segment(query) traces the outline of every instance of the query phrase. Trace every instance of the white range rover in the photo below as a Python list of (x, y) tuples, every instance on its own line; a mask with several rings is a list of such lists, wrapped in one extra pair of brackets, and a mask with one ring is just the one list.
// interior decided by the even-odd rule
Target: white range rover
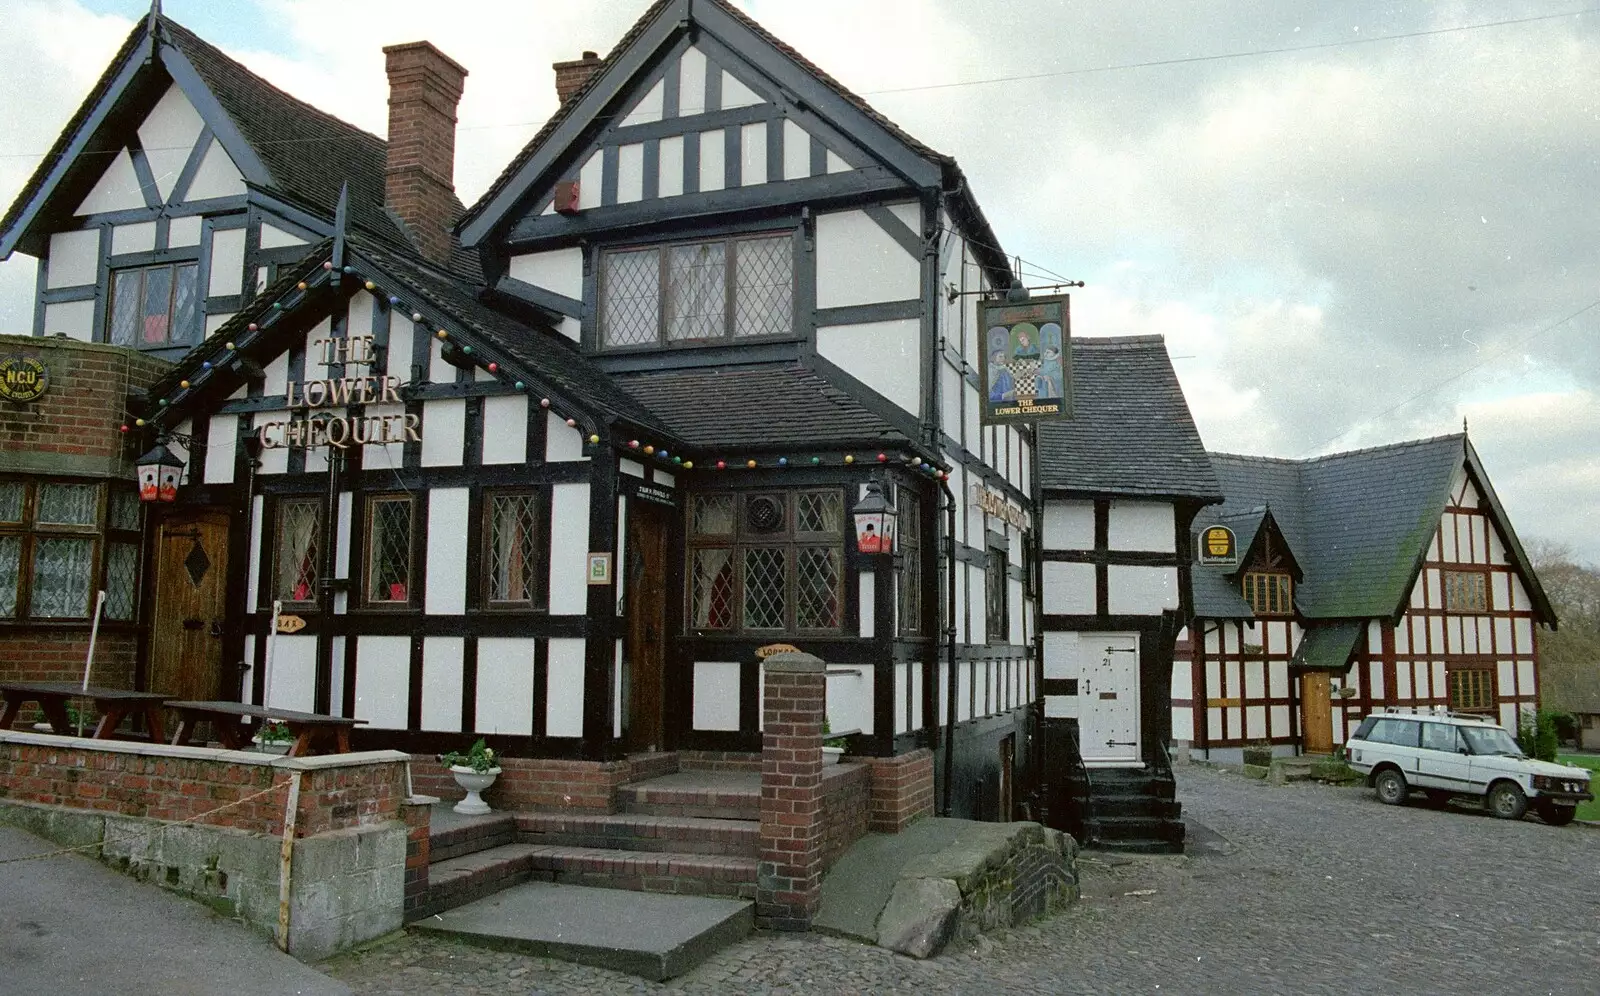
[(1523, 817), (1530, 804), (1545, 822), (1561, 827), (1573, 821), (1578, 803), (1593, 799), (1588, 770), (1528, 758), (1505, 729), (1486, 719), (1464, 715), (1383, 713), (1368, 716), (1345, 745), (1347, 763), (1365, 775), (1381, 801), (1394, 806), (1404, 803), (1413, 789), (1425, 792), (1430, 801), (1441, 804), (1458, 795), (1486, 798), (1487, 810), (1497, 817), (1514, 820)]

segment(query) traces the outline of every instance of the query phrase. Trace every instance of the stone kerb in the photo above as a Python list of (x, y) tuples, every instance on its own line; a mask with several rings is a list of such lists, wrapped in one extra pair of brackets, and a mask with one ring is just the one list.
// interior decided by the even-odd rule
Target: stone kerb
[(764, 660), (766, 677), (763, 701), (763, 736), (756, 919), (760, 927), (783, 930), (808, 930), (819, 904), (826, 844), (823, 808), (822, 745), (826, 703), (825, 665), (820, 659), (805, 653), (781, 653)]

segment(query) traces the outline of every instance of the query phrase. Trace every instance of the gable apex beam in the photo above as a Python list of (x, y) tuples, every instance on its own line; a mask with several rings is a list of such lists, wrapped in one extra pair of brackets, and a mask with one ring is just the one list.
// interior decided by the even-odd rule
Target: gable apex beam
[(696, 6), (695, 18), (710, 41), (717, 42), (774, 82), (779, 88), (795, 95), (798, 101), (858, 140), (914, 185), (926, 188), (939, 187), (943, 179), (940, 166), (918, 154), (850, 101), (806, 70), (751, 29), (712, 3)]
[(253, 148), (248, 143), (184, 54), (172, 44), (163, 44), (160, 51), (161, 62), (168, 72), (228, 154), (249, 184), (265, 187), (273, 185), (272, 177)]
[(619, 96), (632, 79), (684, 28), (685, 19), (689, 16), (687, 5), (681, 2), (666, 6), (629, 49), (617, 56), (617, 61), (604, 69), (601, 76), (555, 129), (494, 197), (471, 214), (458, 233), (464, 247), (471, 248), (479, 244), (513, 212), (537, 182), (597, 120), (606, 107)]

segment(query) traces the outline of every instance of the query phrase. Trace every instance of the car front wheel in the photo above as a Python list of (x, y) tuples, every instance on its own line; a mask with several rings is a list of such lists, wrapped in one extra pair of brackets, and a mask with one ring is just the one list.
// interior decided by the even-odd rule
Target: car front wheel
[(1396, 770), (1391, 768), (1381, 771), (1374, 780), (1374, 787), (1380, 801), (1389, 805), (1402, 805), (1409, 796), (1409, 788), (1402, 774)]
[(1527, 808), (1527, 800), (1519, 786), (1510, 782), (1500, 782), (1491, 788), (1488, 797), (1488, 809), (1496, 817), (1509, 820), (1519, 820), (1525, 815)]
[(1537, 812), (1541, 819), (1548, 824), (1555, 826), (1567, 826), (1575, 819), (1576, 811), (1576, 806), (1561, 805), (1546, 801), (1540, 801), (1537, 806)]

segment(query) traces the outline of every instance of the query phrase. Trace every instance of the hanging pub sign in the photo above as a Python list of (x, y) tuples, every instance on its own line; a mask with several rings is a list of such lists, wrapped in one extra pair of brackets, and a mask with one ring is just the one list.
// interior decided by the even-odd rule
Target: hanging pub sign
[(0, 398), (15, 403), (28, 403), (39, 399), (47, 390), (49, 383), (49, 367), (37, 357), (24, 354), (11, 354), (0, 359)]
[(1213, 525), (1202, 530), (1199, 543), (1199, 563), (1204, 566), (1236, 566), (1238, 562), (1237, 540), (1233, 531), (1228, 527), (1221, 525)]
[(991, 424), (1047, 421), (1071, 417), (1069, 295), (1030, 298), (1024, 302), (980, 301), (978, 321), (982, 336), (979, 369), (983, 392), (982, 421)]

